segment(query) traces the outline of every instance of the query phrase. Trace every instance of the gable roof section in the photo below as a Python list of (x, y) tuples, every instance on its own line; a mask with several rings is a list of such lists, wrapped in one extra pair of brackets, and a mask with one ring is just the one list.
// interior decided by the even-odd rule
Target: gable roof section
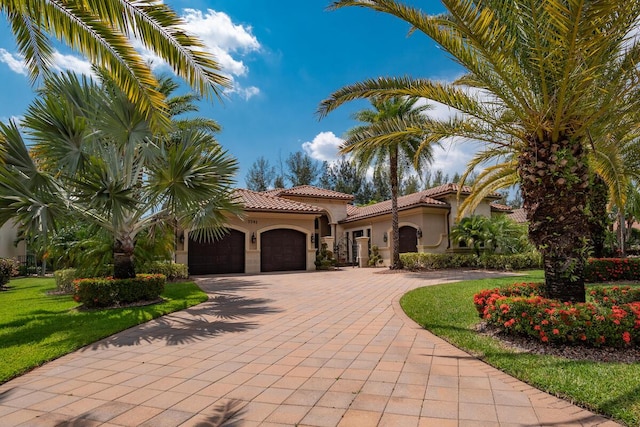
[[(359, 207), (352, 206), (347, 208), (347, 218), (339, 222), (344, 223), (391, 213), (391, 200), (387, 200), (382, 202), (367, 206)], [(422, 206), (428, 206), (448, 209), (450, 207), (448, 203), (429, 197), (426, 193), (430, 190), (426, 190), (421, 192), (411, 194), (404, 196), (398, 197), (398, 210), (402, 210)]]
[(521, 208), (517, 209), (514, 209), (512, 213), (506, 215), (508, 216), (508, 217), (518, 223), (525, 223), (527, 222), (527, 218), (525, 209)]
[(263, 212), (298, 213), (303, 213), (318, 214), (323, 212), (322, 208), (308, 204), (289, 200), (268, 194), (253, 191), (244, 189), (236, 189), (234, 192), (234, 198), (241, 203), (246, 211)]
[(493, 202), (490, 205), (492, 211), (507, 213), (512, 213), (513, 209), (511, 207), (501, 204)]
[[(472, 186), (461, 186), (455, 183), (448, 183), (442, 185), (425, 190), (422, 193), (425, 195), (436, 199), (442, 196), (450, 194), (457, 194), (459, 190), (462, 195), (468, 195), (472, 193)], [(498, 193), (494, 192), (486, 196), (486, 198), (495, 198), (497, 199), (503, 197)]]
[(344, 200), (349, 201), (353, 200), (355, 196), (331, 190), (324, 189), (309, 185), (304, 185), (286, 189), (276, 189), (263, 192), (265, 194), (281, 197), (291, 196), (294, 197), (308, 197), (329, 199)]

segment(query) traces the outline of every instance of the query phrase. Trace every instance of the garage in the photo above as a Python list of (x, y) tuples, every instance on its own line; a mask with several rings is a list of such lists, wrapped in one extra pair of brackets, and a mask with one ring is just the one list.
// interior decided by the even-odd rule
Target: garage
[(291, 229), (275, 229), (261, 233), (261, 272), (306, 270), (306, 254), (307, 250), (306, 239), (307, 234)]
[(403, 226), (399, 228), (399, 253), (417, 252), (417, 229), (413, 227), (409, 226)]
[(189, 237), (188, 261), (189, 273), (194, 275), (209, 274), (218, 274), (241, 273), (245, 273), (245, 233), (231, 229), (222, 239), (211, 242), (199, 242)]

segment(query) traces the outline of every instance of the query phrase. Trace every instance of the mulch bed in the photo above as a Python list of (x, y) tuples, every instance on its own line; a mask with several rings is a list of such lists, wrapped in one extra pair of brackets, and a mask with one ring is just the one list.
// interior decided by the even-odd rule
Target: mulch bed
[(640, 362), (640, 348), (634, 347), (630, 348), (594, 347), (588, 347), (577, 345), (549, 345), (528, 337), (508, 334), (498, 328), (489, 326), (486, 322), (482, 322), (476, 326), (476, 330), (481, 334), (493, 337), (499, 340), (504, 347), (517, 352), (545, 355), (550, 355), (573, 360), (583, 360), (601, 362), (632, 363), (636, 363)]

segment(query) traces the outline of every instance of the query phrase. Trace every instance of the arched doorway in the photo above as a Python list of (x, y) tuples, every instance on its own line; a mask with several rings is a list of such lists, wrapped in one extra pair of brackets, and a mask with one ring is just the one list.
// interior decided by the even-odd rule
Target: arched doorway
[(411, 226), (403, 226), (399, 228), (399, 253), (417, 252), (417, 229)]

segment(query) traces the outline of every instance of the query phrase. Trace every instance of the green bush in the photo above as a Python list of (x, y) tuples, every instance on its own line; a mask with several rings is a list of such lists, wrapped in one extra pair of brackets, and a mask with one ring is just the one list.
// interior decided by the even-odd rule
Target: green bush
[(414, 271), (421, 270), (431, 270), (455, 268), (480, 268), (498, 270), (520, 270), (525, 269), (540, 268), (542, 264), (541, 255), (536, 252), (530, 252), (521, 254), (484, 254), (480, 256), (472, 254), (446, 253), (437, 254), (429, 253), (405, 253), (400, 255), (402, 263), (406, 269)]
[(76, 269), (71, 268), (67, 269), (57, 270), (54, 273), (54, 277), (56, 285), (56, 289), (58, 292), (69, 293), (69, 294), (74, 292), (74, 280), (78, 278), (78, 273)]
[(334, 259), (333, 252), (328, 250), (326, 243), (322, 243), (319, 251), (314, 262), (317, 270), (329, 270), (337, 265), (337, 261), (338, 260)]
[(623, 280), (640, 280), (640, 258), (590, 258), (585, 267), (585, 280), (588, 282), (601, 282)]
[(172, 281), (188, 279), (188, 268), (185, 264), (181, 264), (172, 262), (159, 261), (155, 261), (144, 265), (139, 268), (139, 271), (145, 274), (161, 274), (165, 276), (168, 281)]
[(382, 265), (383, 261), (383, 259), (379, 252), (379, 247), (376, 245), (372, 245), (370, 252), (369, 260), (368, 262), (369, 266), (377, 267), (378, 265)]
[(11, 277), (18, 275), (18, 263), (16, 260), (7, 258), (0, 258), (0, 287), (4, 286), (10, 281)]
[(488, 323), (501, 329), (508, 333), (523, 335), (545, 342), (563, 344), (577, 344), (595, 347), (606, 345), (612, 347), (628, 347), (640, 345), (640, 302), (630, 302), (617, 305), (601, 304), (597, 299), (592, 302), (571, 304), (545, 298), (537, 293), (542, 289), (541, 284), (517, 284), (507, 288), (499, 288), (482, 291), (474, 296), (474, 303), (481, 317)]
[(166, 281), (166, 276), (159, 274), (138, 274), (136, 278), (128, 279), (99, 278), (77, 279), (74, 282), (74, 300), (83, 304), (89, 308), (115, 306), (142, 301), (151, 301), (157, 299), (163, 291)]

